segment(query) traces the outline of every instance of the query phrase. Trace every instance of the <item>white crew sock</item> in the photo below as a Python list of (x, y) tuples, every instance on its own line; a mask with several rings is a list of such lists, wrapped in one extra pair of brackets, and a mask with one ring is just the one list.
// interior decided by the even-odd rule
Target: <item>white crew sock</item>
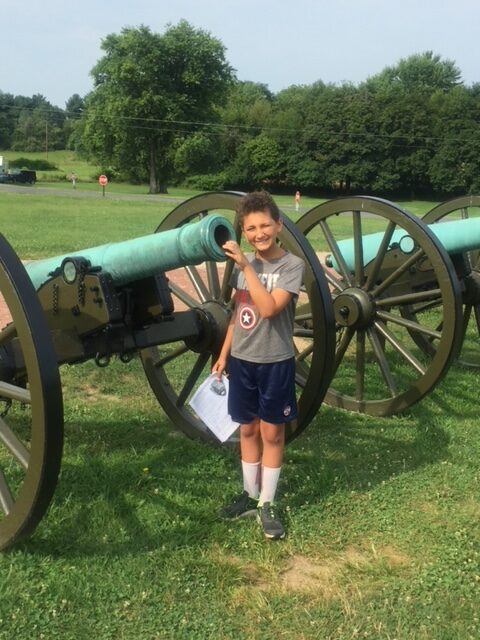
[(242, 466), (243, 482), (244, 490), (248, 492), (249, 496), (255, 499), (258, 499), (260, 490), (260, 479), (261, 463), (249, 463), (242, 460)]
[(259, 506), (261, 506), (267, 502), (271, 503), (274, 502), (280, 474), (281, 470), (281, 467), (277, 468), (264, 467), (262, 469), (261, 491), (259, 501)]

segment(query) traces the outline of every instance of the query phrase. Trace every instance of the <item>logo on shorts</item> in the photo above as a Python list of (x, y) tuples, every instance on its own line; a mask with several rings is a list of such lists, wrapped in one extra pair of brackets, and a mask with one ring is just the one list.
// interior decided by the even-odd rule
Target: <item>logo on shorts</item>
[(253, 309), (249, 306), (243, 306), (239, 311), (239, 322), (242, 329), (249, 330), (255, 326), (257, 322), (257, 318), (255, 313)]
[(292, 408), (291, 410), (291, 405), (290, 407), (289, 405), (285, 407), (283, 412), (285, 417), (287, 417), (291, 414)]

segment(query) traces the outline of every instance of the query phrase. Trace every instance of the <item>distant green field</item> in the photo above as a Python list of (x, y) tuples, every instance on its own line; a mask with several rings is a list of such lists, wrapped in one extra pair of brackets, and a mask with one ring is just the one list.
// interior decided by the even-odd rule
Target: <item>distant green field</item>
[(83, 160), (79, 159), (74, 151), (65, 151), (33, 152), (24, 152), (0, 151), (0, 155), (2, 155), (9, 161), (22, 157), (34, 160), (40, 159), (45, 160), (56, 166), (57, 170), (47, 171), (37, 171), (37, 178), (39, 181), (50, 179), (54, 176), (58, 179), (68, 180), (73, 171), (80, 181), (90, 181), (95, 180), (100, 168), (90, 164)]

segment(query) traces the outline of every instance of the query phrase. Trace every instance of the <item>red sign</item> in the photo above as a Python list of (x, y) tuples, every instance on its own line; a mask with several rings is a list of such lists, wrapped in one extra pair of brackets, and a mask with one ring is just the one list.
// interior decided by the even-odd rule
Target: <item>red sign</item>
[(105, 186), (108, 184), (108, 180), (107, 176), (102, 174), (103, 175), (100, 175), (98, 180), (100, 185), (101, 186)]

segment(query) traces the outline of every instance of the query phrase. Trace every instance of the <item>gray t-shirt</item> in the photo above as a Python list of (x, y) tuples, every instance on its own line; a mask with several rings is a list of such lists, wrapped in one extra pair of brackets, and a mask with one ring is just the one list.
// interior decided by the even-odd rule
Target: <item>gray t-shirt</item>
[(280, 362), (295, 356), (293, 341), (293, 326), (295, 306), (303, 279), (305, 266), (303, 260), (288, 252), (280, 258), (267, 262), (256, 259), (254, 254), (247, 254), (247, 258), (255, 270), (260, 280), (268, 292), (278, 289), (282, 289), (295, 295), (283, 311), (271, 319), (262, 319), (249, 293), (243, 272), (236, 266), (233, 271), (230, 283), (236, 290), (235, 297), (235, 318), (233, 338), (231, 353), (234, 357), (251, 362), (262, 363)]

